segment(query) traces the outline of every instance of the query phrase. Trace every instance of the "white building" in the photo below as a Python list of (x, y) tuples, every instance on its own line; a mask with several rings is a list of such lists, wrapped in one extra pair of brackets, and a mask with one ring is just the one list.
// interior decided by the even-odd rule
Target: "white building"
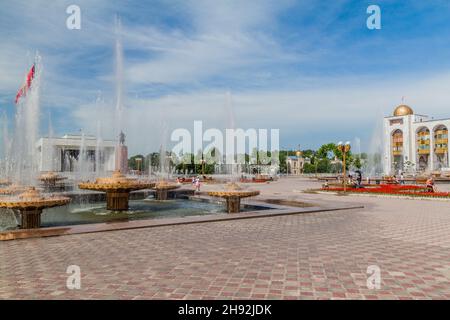
[(450, 119), (443, 119), (435, 120), (425, 115), (415, 114), (413, 110), (407, 105), (400, 105), (394, 111), (393, 116), (384, 117), (384, 172), (387, 174), (397, 174), (401, 171), (409, 172), (428, 173), (435, 171), (439, 171), (448, 170), (449, 165), (448, 148), (448, 129), (450, 126)]
[(286, 160), (287, 162), (287, 172), (288, 174), (299, 175), (303, 173), (304, 166), (305, 162), (305, 158), (303, 158), (302, 153), (301, 151), (297, 151), (295, 156), (288, 156)]
[[(71, 172), (78, 171), (90, 172), (101, 171), (113, 171), (115, 167), (115, 150), (118, 142), (111, 140), (106, 140), (98, 141), (96, 137), (91, 136), (71, 135), (64, 135), (63, 137), (57, 138), (40, 138), (37, 145), (38, 151), (39, 171)], [(80, 154), (84, 154), (84, 157), (80, 157)]]

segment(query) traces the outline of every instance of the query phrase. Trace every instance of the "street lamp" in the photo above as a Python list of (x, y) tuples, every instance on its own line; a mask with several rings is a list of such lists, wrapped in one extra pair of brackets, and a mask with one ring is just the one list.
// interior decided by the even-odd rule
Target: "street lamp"
[(346, 192), (346, 183), (347, 185), (346, 176), (346, 156), (347, 152), (349, 152), (351, 148), (350, 143), (348, 140), (344, 145), (343, 142), (339, 142), (337, 146), (338, 150), (342, 152), (343, 156), (343, 176), (344, 188), (344, 192)]
[(204, 156), (202, 152), (201, 164), (202, 176), (206, 175), (205, 174), (205, 169), (206, 159), (205, 161)]
[(139, 175), (140, 173), (142, 158), (136, 158), (137, 165), (137, 169)]

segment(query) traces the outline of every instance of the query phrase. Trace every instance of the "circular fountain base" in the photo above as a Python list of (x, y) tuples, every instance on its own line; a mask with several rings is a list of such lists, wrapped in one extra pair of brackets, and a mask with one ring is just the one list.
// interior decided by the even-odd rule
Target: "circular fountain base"
[(159, 201), (166, 201), (168, 198), (168, 190), (166, 189), (157, 189), (155, 193), (155, 199)]
[(240, 211), (240, 200), (241, 198), (237, 196), (226, 197), (226, 204), (227, 212), (230, 213), (239, 213)]
[(40, 228), (41, 220), (42, 209), (22, 209), (24, 210), (19, 210), (19, 211), (21, 215), (21, 229), (31, 229)]
[(121, 211), (128, 210), (129, 206), (128, 207), (129, 201), (129, 192), (107, 192), (106, 196), (107, 204), (107, 210), (117, 211)]
[(207, 195), (215, 197), (225, 198), (226, 202), (226, 209), (228, 213), (240, 213), (240, 208), (241, 198), (244, 198), (256, 196), (261, 193), (258, 191), (248, 190), (244, 190), (238, 185), (234, 183), (227, 185), (226, 190), (213, 191), (209, 191)]
[(181, 186), (164, 180), (159, 182), (152, 188), (155, 190), (155, 200), (164, 201), (168, 200), (168, 193), (170, 190), (174, 190), (179, 188)]

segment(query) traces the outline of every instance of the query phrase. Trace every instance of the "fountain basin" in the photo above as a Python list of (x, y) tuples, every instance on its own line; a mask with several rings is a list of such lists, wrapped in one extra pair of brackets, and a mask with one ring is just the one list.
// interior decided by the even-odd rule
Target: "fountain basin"
[(235, 183), (230, 183), (232, 184), (228, 184), (225, 190), (213, 191), (209, 191), (208, 194), (209, 196), (216, 197), (225, 198), (226, 202), (227, 213), (236, 213), (240, 212), (240, 203), (242, 198), (252, 197), (260, 194), (260, 191), (254, 190), (246, 190), (241, 187)]
[(168, 199), (168, 191), (171, 190), (177, 189), (181, 186), (180, 185), (172, 183), (165, 181), (160, 181), (153, 186), (152, 189), (154, 189), (156, 193), (155, 194), (155, 199), (157, 200), (164, 201)]
[(129, 196), (129, 192), (137, 190), (148, 189), (156, 185), (152, 182), (139, 181), (136, 179), (127, 178), (118, 171), (115, 171), (112, 177), (108, 178), (99, 178), (94, 182), (83, 182), (78, 185), (80, 189), (105, 192), (106, 194), (107, 209), (117, 211), (128, 210)]
[(8, 186), (3, 188), (0, 188), (0, 195), (10, 195), (19, 194), (24, 192), (28, 190), (30, 188), (27, 186), (18, 185), (14, 184), (12, 184)]
[(41, 223), (41, 215), (44, 209), (58, 206), (62, 206), (69, 203), (71, 199), (67, 197), (53, 196), (43, 196), (34, 188), (30, 188), (29, 190), (16, 197), (6, 198), (0, 199), (0, 208), (5, 208), (19, 211), (21, 218), (21, 228), (24, 229), (39, 228)]
[(7, 185), (11, 184), (10, 180), (6, 179), (0, 179), (0, 185)]
[[(129, 200), (129, 209), (126, 211), (111, 211), (107, 209), (104, 201), (100, 201), (86, 202), (86, 199), (75, 199), (66, 206), (46, 209), (42, 217), (41, 228), (99, 224), (120, 222), (126, 224), (133, 221), (148, 221), (148, 223), (153, 220), (163, 221), (175, 218), (185, 218), (207, 216), (211, 217), (225, 215), (225, 211), (222, 203), (206, 198), (201, 199), (184, 195), (182, 198), (176, 198), (169, 201), (156, 201), (152, 198)], [(271, 208), (265, 205), (245, 204), (242, 209), (243, 212), (263, 212)], [(0, 231), (9, 231), (17, 229), (14, 223), (14, 219), (3, 219), (3, 222), (0, 221)]]

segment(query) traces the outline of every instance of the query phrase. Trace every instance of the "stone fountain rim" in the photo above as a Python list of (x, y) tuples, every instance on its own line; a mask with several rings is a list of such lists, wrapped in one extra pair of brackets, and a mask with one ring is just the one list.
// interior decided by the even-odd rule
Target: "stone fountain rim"
[(131, 191), (135, 190), (150, 189), (156, 184), (152, 182), (136, 182), (117, 182), (113, 183), (113, 182), (108, 183), (90, 182), (83, 182), (78, 184), (78, 187), (81, 189), (106, 192), (110, 191), (125, 190)]
[(37, 178), (41, 181), (46, 181), (59, 180), (63, 180), (68, 179), (67, 177), (60, 175), (54, 172), (46, 172), (48, 173), (44, 173), (39, 177)]
[(180, 188), (182, 186), (175, 184), (160, 184), (156, 183), (152, 188), (152, 189), (157, 190), (172, 190)]
[(254, 190), (256, 191), (244, 191), (240, 190), (232, 191), (234, 190), (230, 190), (228, 191), (208, 191), (208, 195), (212, 196), (225, 198), (236, 197), (244, 198), (247, 197), (256, 196), (260, 194), (260, 191)]
[(7, 198), (0, 199), (0, 208), (19, 209), (23, 210), (30, 209), (42, 209), (65, 205), (71, 202), (71, 198), (67, 197), (62, 197), (58, 196), (56, 197), (45, 197), (33, 199), (34, 198), (25, 198), (21, 199)]

